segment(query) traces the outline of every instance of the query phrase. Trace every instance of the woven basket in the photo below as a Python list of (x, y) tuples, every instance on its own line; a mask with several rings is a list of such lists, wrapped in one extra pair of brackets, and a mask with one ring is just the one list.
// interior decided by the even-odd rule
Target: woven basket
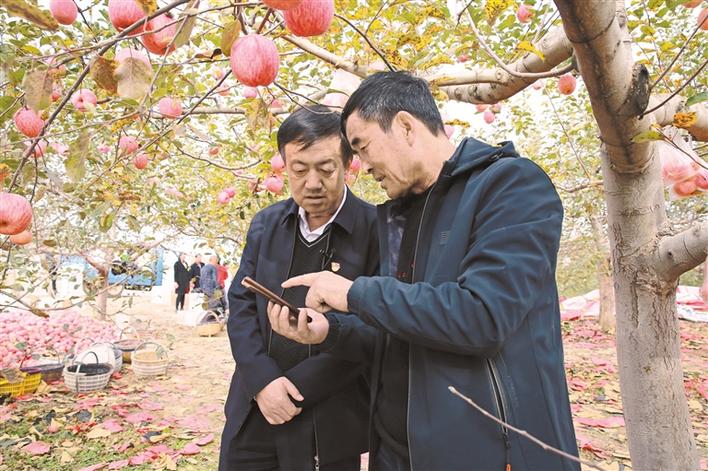
[(130, 329), (137, 333), (133, 327), (129, 326), (121, 330), (119, 340), (114, 343), (114, 347), (121, 351), (122, 355), (122, 363), (130, 363), (131, 359), (131, 354), (143, 341), (138, 338), (129, 338), (123, 339), (123, 334), (126, 330)]
[(41, 363), (26, 367), (21, 366), (19, 370), (30, 373), (39, 371), (41, 375), (41, 380), (47, 383), (55, 382), (61, 379), (63, 370), (65, 365), (63, 360), (56, 351), (50, 350), (49, 353), (55, 360), (48, 363)]
[(38, 370), (27, 368), (29, 371), (19, 372), (23, 379), (17, 382), (11, 383), (5, 378), (0, 379), (0, 396), (9, 394), (12, 397), (16, 397), (21, 395), (34, 393), (37, 389), (41, 380), (41, 374)]
[[(81, 393), (93, 391), (102, 389), (106, 387), (113, 372), (112, 364), (104, 363), (98, 363), (98, 356), (93, 352), (87, 352), (93, 354), (97, 362), (88, 364), (81, 362), (74, 363), (65, 367), (63, 373), (64, 381), (66, 385), (70, 390)], [(87, 355), (83, 355), (81, 359), (82, 359)]]
[[(148, 341), (141, 344), (131, 353), (131, 365), (136, 377), (152, 377), (166, 374), (169, 363), (167, 352), (162, 346), (154, 342)], [(143, 348), (149, 345), (155, 346), (153, 348)]]
[(217, 313), (209, 310), (202, 320), (196, 327), (196, 331), (199, 336), (210, 337), (218, 334), (222, 329), (222, 323)]

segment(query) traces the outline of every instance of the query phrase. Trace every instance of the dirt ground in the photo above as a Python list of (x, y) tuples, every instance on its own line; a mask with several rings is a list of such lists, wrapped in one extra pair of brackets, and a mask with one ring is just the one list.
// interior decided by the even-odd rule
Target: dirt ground
[[(215, 470), (218, 462), (219, 438), (223, 424), (223, 407), (234, 365), (226, 332), (213, 337), (198, 337), (193, 328), (176, 325), (174, 311), (165, 303), (156, 304), (150, 294), (135, 295), (133, 306), (127, 311), (135, 322), (150, 322), (150, 337), (168, 349), (171, 361), (167, 376), (149, 380), (136, 379), (127, 364), (104, 391), (79, 395), (69, 392), (61, 383), (51, 385), (39, 393), (0, 407), (0, 471), (106, 469), (154, 469)], [(581, 457), (609, 470), (617, 470), (630, 465), (622, 416), (613, 339), (599, 332), (593, 319), (563, 323), (568, 379)], [(708, 332), (708, 326), (681, 321), (686, 385), (696, 438), (704, 458), (708, 445), (708, 419), (707, 415), (708, 381), (705, 376), (707, 358), (704, 341)], [(39, 442), (50, 446), (33, 454), (33, 442)], [(705, 458), (700, 467), (706, 468)]]

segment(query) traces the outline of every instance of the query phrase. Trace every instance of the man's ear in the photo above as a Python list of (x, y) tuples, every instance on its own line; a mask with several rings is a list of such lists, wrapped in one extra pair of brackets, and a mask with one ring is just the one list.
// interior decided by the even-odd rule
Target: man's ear
[(394, 118), (393, 124), (398, 127), (400, 131), (403, 135), (409, 145), (413, 145), (415, 138), (415, 131), (417, 127), (416, 125), (418, 120), (414, 116), (409, 113), (405, 111), (399, 111)]

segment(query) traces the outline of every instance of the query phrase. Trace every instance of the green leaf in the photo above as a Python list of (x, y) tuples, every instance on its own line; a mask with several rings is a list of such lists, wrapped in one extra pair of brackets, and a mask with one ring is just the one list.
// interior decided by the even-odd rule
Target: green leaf
[(47, 70), (36, 70), (26, 74), (23, 85), (25, 93), (25, 101), (28, 107), (36, 111), (40, 111), (48, 107), (51, 103), (51, 95), (53, 88), (53, 79), (50, 75)]
[(180, 31), (174, 39), (174, 47), (178, 48), (189, 43), (190, 38), (196, 19), (196, 15), (198, 12), (198, 6), (199, 0), (191, 0), (185, 9), (180, 15), (180, 22), (176, 23), (176, 31)]
[(638, 134), (633, 137), (632, 140), (635, 143), (641, 143), (645, 142), (661, 140), (663, 139), (663, 135), (659, 132), (655, 130), (651, 129), (644, 132)]
[(120, 62), (116, 70), (114, 75), (117, 82), (117, 92), (120, 97), (138, 100), (142, 99), (149, 91), (152, 75), (152, 69), (140, 59), (129, 57)]
[(29, 4), (23, 0), (3, 0), (0, 3), (0, 8), (5, 9), (10, 15), (20, 17), (25, 19), (45, 29), (56, 30), (59, 28), (59, 24), (54, 19), (47, 11), (39, 9), (37, 6)]
[(42, 244), (48, 247), (55, 247), (57, 246), (57, 242), (54, 240), (52, 239), (42, 240)]
[(104, 215), (100, 217), (99, 222), (99, 228), (100, 228), (102, 232), (107, 232), (111, 227), (113, 223), (115, 217), (115, 213), (110, 213)]
[(85, 176), (86, 170), (85, 159), (89, 149), (89, 140), (90, 138), (87, 130), (83, 130), (76, 141), (71, 144), (68, 157), (65, 162), (65, 166), (67, 175), (73, 182), (78, 182)]
[(228, 57), (231, 52), (231, 48), (235, 40), (239, 37), (241, 29), (241, 24), (237, 21), (232, 21), (224, 26), (220, 42), (220, 48), (224, 55)]
[(686, 102), (685, 106), (692, 106), (692, 105), (706, 101), (708, 101), (708, 91), (704, 91), (689, 98)]

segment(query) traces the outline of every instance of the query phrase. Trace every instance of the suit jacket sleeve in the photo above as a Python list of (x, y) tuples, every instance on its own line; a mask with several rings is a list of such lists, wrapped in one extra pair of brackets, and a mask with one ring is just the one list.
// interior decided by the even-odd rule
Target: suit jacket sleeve
[(241, 282), (245, 276), (255, 277), (257, 258), (260, 246), (260, 241), (265, 229), (263, 218), (259, 212), (253, 219), (247, 235), (246, 243), (238, 271), (232, 282), (228, 293), (229, 307), (230, 314), (227, 323), (227, 329), (231, 345), (231, 350), (249, 397), (253, 397), (273, 380), (284, 375), (272, 358), (268, 357), (260, 329), (255, 294), (243, 287)]
[(563, 211), (559, 198), (548, 177), (537, 165), (526, 159), (507, 159), (485, 170), (489, 172), (480, 183), (481, 201), (475, 206), (481, 209), (468, 216), (473, 223), (471, 240), (447, 242), (468, 244), (465, 256), (460, 260), (457, 280), (433, 285), (426, 282), (407, 284), (390, 277), (360, 277), (354, 283), (348, 294), (349, 307), (367, 323), (406, 340), (429, 348), (461, 354), (488, 356), (494, 355), (503, 345), (505, 341), (524, 321), (529, 311), (539, 304), (554, 301), (539, 298), (539, 293), (545, 293), (544, 284), (554, 281), (555, 262), (559, 243)]

